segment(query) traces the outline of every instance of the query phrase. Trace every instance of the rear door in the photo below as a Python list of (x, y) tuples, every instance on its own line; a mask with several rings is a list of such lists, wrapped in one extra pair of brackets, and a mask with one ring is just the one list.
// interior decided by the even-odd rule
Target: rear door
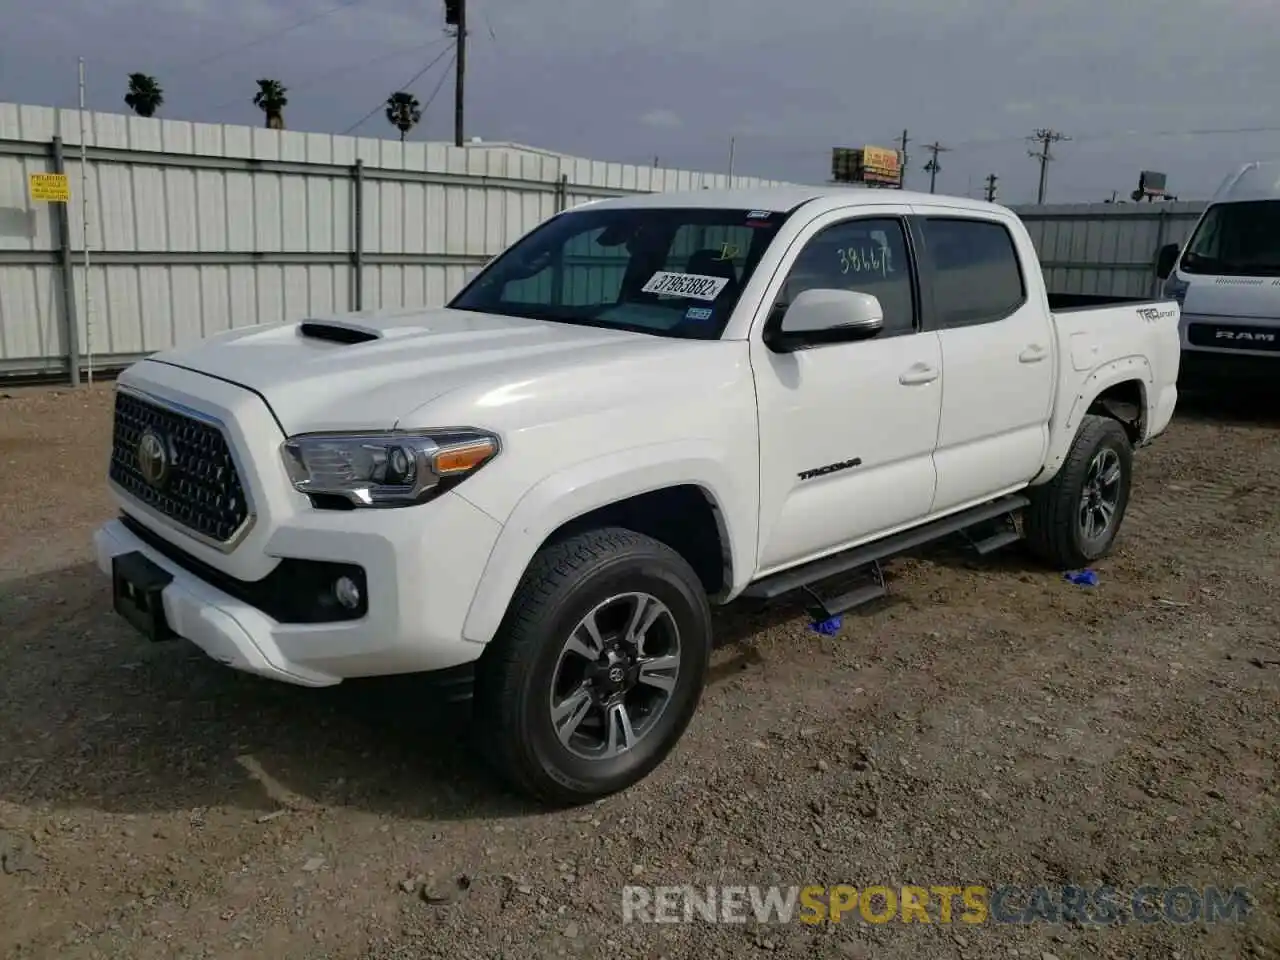
[(936, 453), (937, 487), (931, 513), (951, 511), (1024, 485), (1041, 469), (1047, 449), (1049, 419), (1056, 373), (1052, 320), (1044, 302), (1038, 262), (1030, 243), (1018, 244), (1008, 222), (980, 211), (921, 207), (913, 221), (922, 240), (922, 277), (938, 328), (945, 385)]

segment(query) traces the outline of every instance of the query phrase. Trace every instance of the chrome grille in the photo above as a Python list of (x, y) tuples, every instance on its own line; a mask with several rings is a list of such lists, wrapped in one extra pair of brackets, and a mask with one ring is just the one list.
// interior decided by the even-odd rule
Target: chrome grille
[[(109, 476), (126, 494), (213, 545), (226, 546), (244, 529), (251, 515), (245, 493), (225, 436), (217, 426), (118, 389), (115, 404), (113, 442)], [(145, 477), (139, 449), (144, 432), (154, 433), (165, 450), (167, 468), (159, 482)]]

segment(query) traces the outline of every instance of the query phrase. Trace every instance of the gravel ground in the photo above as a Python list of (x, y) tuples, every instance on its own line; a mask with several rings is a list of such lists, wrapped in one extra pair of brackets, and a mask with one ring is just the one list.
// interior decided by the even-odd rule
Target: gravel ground
[[(1280, 957), (1280, 785), (1280, 449), (1275, 399), (1215, 410), (1187, 399), (1168, 435), (1139, 456), (1132, 506), (1118, 551), (1098, 567), (1099, 585), (1080, 587), (1035, 566), (1016, 549), (980, 561), (940, 547), (890, 565), (893, 600), (846, 620), (839, 636), (819, 636), (792, 610), (722, 613), (716, 675), (690, 731), (671, 759), (637, 789), (582, 810), (546, 814), (503, 793), (469, 754), (464, 716), (423, 702), (411, 677), (307, 691), (235, 674), (182, 643), (149, 646), (110, 612), (108, 590), (87, 557), (92, 528), (112, 512), (102, 482), (110, 428), (110, 384), (79, 391), (13, 390), (0, 399), (0, 923), (0, 955), (8, 957), (634, 957), (1119, 958)], [(1253, 909), (1244, 923), (1123, 925), (946, 923), (869, 923), (854, 914), (838, 924), (622, 924), (622, 888), (628, 884), (1052, 885), (1108, 883), (1128, 891), (1139, 884), (1250, 887)]]

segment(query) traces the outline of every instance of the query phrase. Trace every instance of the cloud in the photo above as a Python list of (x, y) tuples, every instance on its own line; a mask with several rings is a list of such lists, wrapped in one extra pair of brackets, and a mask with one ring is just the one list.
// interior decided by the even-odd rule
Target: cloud
[[(721, 170), (736, 135), (735, 171), (809, 182), (826, 180), (832, 145), (893, 144), (906, 127), (912, 141), (909, 181), (923, 183), (924, 142), (950, 144), (937, 187), (959, 193), (994, 171), (1009, 203), (1031, 197), (1038, 173), (1021, 139), (1041, 125), (1063, 130), (1077, 141), (1062, 145), (1049, 176), (1054, 200), (1099, 199), (1146, 168), (1165, 169), (1176, 194), (1207, 196), (1235, 164), (1280, 150), (1280, 135), (1089, 138), (1098, 133), (1278, 125), (1260, 92), (1274, 85), (1273, 5), (1262, 0), (1208, 0), (1174, 5), (1165, 0), (986, 0), (979, 6), (944, 0), (875, 0), (852, 8), (845, 0), (635, 0), (621, 7), (592, 0), (556, 0), (553, 8), (524, 0), (477, 0), (471, 11), (466, 134), (604, 158)], [(90, 105), (120, 112), (128, 71), (155, 73), (166, 91), (165, 116), (258, 125), (263, 120), (250, 101), (257, 76), (279, 77), (290, 89), (289, 128), (337, 132), (355, 123), (428, 63), (445, 42), (441, 1), (363, 0), (331, 14), (339, 0), (174, 0), (60, 0), (6, 21), (0, 88), (9, 101), (74, 106), (77, 56), (87, 57)], [(447, 56), (411, 86), (427, 109), (418, 136), (451, 140), (453, 87)], [(376, 111), (360, 133), (393, 134)]]
[(680, 116), (668, 109), (659, 108), (650, 110), (640, 117), (640, 122), (646, 126), (657, 128), (677, 128), (683, 125)]

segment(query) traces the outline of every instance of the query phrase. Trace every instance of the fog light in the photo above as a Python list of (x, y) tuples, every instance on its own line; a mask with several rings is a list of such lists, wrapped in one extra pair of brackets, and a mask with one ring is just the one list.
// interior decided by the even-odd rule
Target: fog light
[(348, 610), (354, 610), (360, 605), (361, 595), (358, 585), (349, 577), (344, 576), (339, 578), (334, 582), (333, 589), (334, 595), (341, 606)]

